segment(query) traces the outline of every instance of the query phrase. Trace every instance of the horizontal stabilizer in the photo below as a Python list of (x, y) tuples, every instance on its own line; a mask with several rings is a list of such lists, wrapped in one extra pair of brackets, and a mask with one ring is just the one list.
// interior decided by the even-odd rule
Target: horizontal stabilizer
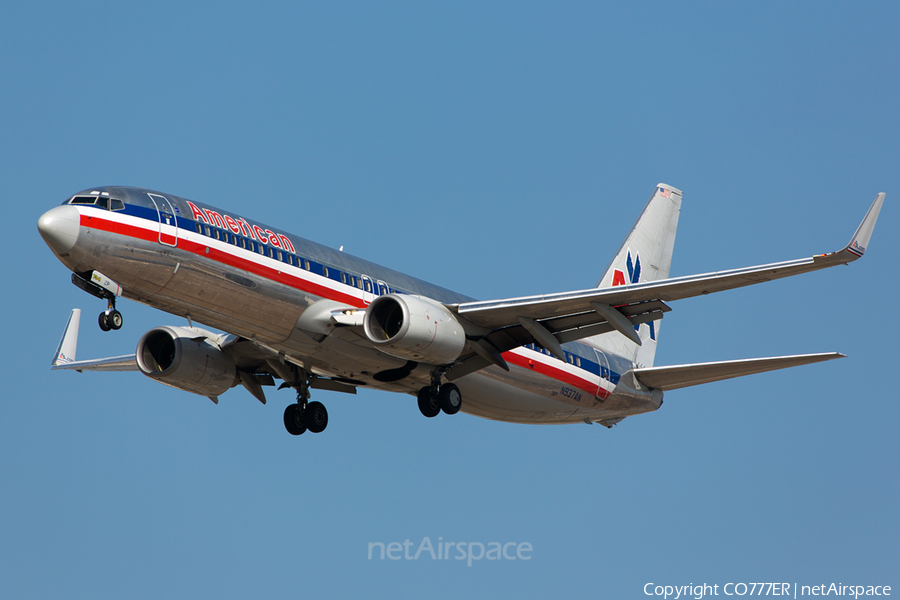
[(665, 391), (780, 369), (830, 360), (845, 357), (840, 352), (824, 353), (726, 361), (634, 369), (633, 373), (642, 384), (648, 387)]

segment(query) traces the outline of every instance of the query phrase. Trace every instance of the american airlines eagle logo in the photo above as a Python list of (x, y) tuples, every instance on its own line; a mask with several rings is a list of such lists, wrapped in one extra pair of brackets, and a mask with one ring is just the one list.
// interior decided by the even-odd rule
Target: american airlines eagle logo
[[(626, 285), (639, 283), (641, 272), (641, 263), (639, 253), (635, 253), (634, 260), (631, 253), (630, 248), (627, 253), (626, 266), (628, 274), (627, 280), (624, 272), (618, 268), (614, 270), (612, 286)], [(650, 331), (650, 339), (656, 342), (655, 325), (651, 320), (648, 324)], [(635, 330), (639, 331), (640, 325), (634, 325)]]
[(628, 273), (628, 279), (626, 280), (624, 272), (622, 270), (616, 269), (614, 271), (612, 286), (624, 285), (638, 283), (640, 279), (641, 267), (640, 256), (636, 253), (634, 261), (630, 250), (630, 248), (627, 253), (626, 265)]

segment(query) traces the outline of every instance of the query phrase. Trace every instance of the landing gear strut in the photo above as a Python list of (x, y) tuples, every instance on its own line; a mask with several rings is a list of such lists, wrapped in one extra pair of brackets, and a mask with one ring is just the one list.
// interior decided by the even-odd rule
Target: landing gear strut
[(431, 418), (436, 416), (442, 411), (446, 414), (451, 415), (459, 412), (462, 402), (462, 396), (458, 387), (452, 383), (440, 383), (443, 372), (437, 368), (432, 374), (432, 384), (420, 389), (417, 395), (417, 401), (420, 412), (426, 417)]
[(322, 403), (315, 401), (309, 402), (310, 395), (309, 388), (311, 383), (315, 376), (308, 374), (305, 370), (299, 369), (297, 373), (298, 377), (294, 383), (289, 384), (297, 389), (297, 403), (288, 405), (284, 412), (284, 425), (289, 434), (297, 436), (309, 431), (313, 433), (320, 433), (327, 427), (328, 419), (327, 411)]

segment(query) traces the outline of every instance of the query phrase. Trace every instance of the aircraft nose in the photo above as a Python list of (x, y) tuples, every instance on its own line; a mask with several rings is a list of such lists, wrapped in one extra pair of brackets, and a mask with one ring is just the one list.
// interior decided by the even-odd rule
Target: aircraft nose
[(45, 242), (55, 252), (63, 257), (75, 246), (80, 228), (80, 216), (76, 208), (68, 205), (54, 207), (42, 215), (38, 221), (38, 229)]

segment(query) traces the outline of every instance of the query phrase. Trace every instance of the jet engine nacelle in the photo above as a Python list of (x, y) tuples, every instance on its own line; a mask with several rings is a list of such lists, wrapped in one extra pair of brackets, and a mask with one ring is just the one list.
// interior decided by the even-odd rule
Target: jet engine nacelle
[(214, 397), (223, 393), (239, 382), (235, 363), (220, 347), (211, 340), (213, 334), (197, 328), (187, 328), (164, 326), (149, 330), (139, 341), (136, 352), (136, 359), (139, 369), (146, 375), (164, 384), (186, 391), (206, 396)]
[(459, 357), (466, 343), (464, 329), (452, 312), (440, 304), (419, 296), (389, 294), (377, 297), (367, 308), (364, 321), (364, 328), (367, 338), (382, 352), (400, 358), (437, 365), (451, 363)]

